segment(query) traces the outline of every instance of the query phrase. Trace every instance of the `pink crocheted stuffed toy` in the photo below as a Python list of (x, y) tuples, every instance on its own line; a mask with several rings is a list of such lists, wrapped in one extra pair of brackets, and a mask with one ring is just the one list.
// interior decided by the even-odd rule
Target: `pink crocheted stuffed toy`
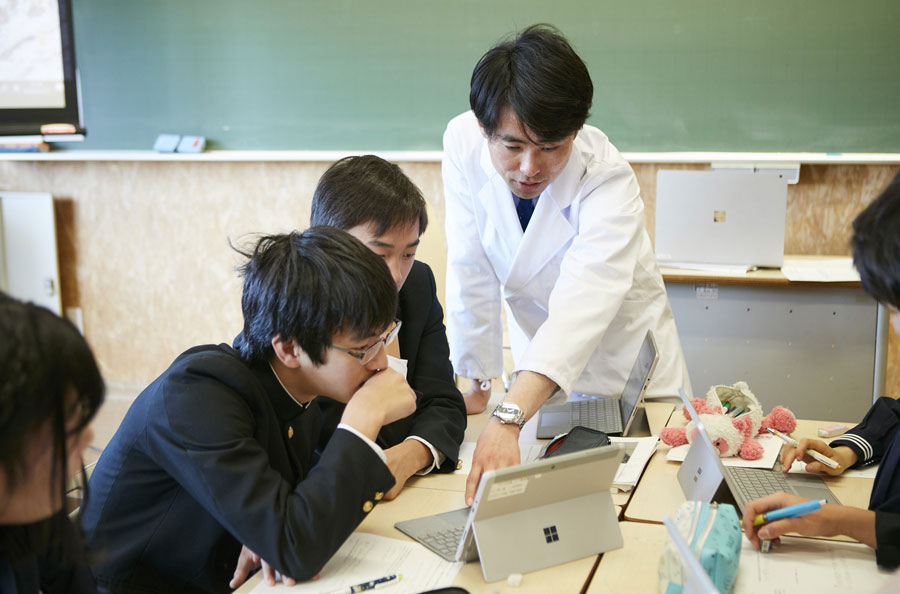
[[(763, 454), (763, 447), (754, 437), (761, 433), (765, 433), (767, 426), (788, 434), (796, 429), (796, 419), (791, 411), (781, 406), (777, 406), (763, 418), (761, 406), (745, 382), (738, 382), (731, 386), (712, 386), (704, 399), (696, 398), (691, 401), (721, 457), (725, 457), (737, 455), (744, 459), (751, 460), (759, 459)], [(666, 444), (674, 447), (692, 442), (698, 431), (691, 420), (684, 428), (664, 428), (660, 434), (660, 439)], [(683, 407), (685, 418), (690, 419), (687, 409)]]

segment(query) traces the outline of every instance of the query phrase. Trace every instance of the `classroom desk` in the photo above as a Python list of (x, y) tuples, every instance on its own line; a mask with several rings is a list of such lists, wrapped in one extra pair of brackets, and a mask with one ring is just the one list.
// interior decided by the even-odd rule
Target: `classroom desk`
[[(414, 476), (407, 483), (407, 487), (428, 488), (464, 492), (467, 474), (457, 472), (446, 474), (432, 474), (424, 476)], [(645, 430), (635, 432), (632, 436), (658, 435), (661, 428), (665, 427), (675, 407), (669, 402), (645, 402), (644, 413), (646, 417)], [(474, 447), (474, 443), (489, 420), (494, 408), (506, 394), (495, 390), (485, 411), (477, 415), (469, 415), (464, 446)], [(523, 426), (519, 440), (520, 446), (529, 447), (535, 444), (543, 446), (550, 441), (536, 438), (537, 414)], [(634, 490), (630, 492), (613, 492), (613, 504), (622, 508), (627, 505)]]
[[(625, 510), (624, 516), (627, 521), (661, 523), (666, 515), (673, 516), (685, 499), (677, 479), (680, 463), (666, 461), (667, 448), (658, 446), (645, 471), (642, 478)], [(867, 508), (873, 480), (861, 478), (826, 477), (828, 486), (840, 500), (844, 504), (863, 508)], [(820, 421), (798, 420), (798, 427), (792, 434), (795, 438), (816, 437), (816, 431), (819, 427), (833, 424), (835, 421)], [(681, 413), (672, 415), (669, 426), (684, 426), (686, 422)], [(851, 426), (855, 423), (846, 423)]]
[[(836, 282), (790, 281), (780, 270), (768, 269), (742, 273), (705, 272), (662, 267), (661, 270), (695, 393), (703, 394), (710, 385), (730, 384), (739, 379), (745, 380), (764, 403), (785, 405), (801, 418), (862, 418), (876, 397), (884, 394), (887, 358), (888, 314), (855, 282)], [(812, 262), (829, 260), (820, 256), (785, 256), (785, 267), (792, 262)]]
[[(525, 574), (521, 585), (516, 588), (509, 587), (504, 580), (488, 583), (484, 581), (480, 563), (472, 562), (463, 565), (453, 584), (463, 587), (473, 594), (490, 594), (507, 592), (511, 594), (542, 594), (547, 592), (578, 593), (584, 590), (599, 558), (596, 554), (572, 562)], [(393, 527), (396, 522), (451, 510), (461, 507), (461, 497), (458, 491), (409, 487), (404, 489), (394, 501), (380, 503), (358, 528), (358, 531), (404, 540), (412, 540)], [(247, 594), (262, 581), (259, 572), (235, 592), (239, 594)]]
[[(634, 594), (655, 594), (659, 592), (658, 569), (660, 556), (669, 538), (665, 525), (631, 522), (620, 522), (624, 543), (623, 548), (603, 553), (585, 594), (603, 594), (613, 592), (626, 592)], [(874, 550), (868, 553), (862, 553), (865, 567), (857, 569), (864, 573), (857, 575), (852, 573), (842, 575), (843, 583), (834, 585), (836, 590), (852, 592), (855, 581), (865, 582), (857, 591), (872, 592), (891, 578), (890, 574), (877, 571)], [(804, 537), (783, 537), (779, 549), (770, 555), (789, 555), (792, 546), (803, 547)], [(743, 552), (738, 572), (738, 582), (743, 572), (754, 571), (755, 567), (753, 560)], [(793, 590), (793, 586), (787, 590), (780, 584), (773, 582), (765, 584), (771, 589), (761, 590), (754, 587), (751, 591), (755, 594), (765, 591), (779, 593)], [(741, 588), (737, 582), (731, 592), (745, 592), (750, 585)], [(871, 553), (871, 567), (867, 560)], [(896, 591), (885, 589), (880, 592)]]

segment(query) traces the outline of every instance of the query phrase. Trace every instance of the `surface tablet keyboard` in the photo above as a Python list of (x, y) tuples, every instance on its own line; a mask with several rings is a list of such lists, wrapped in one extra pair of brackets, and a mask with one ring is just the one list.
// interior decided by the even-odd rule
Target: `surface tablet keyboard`
[(425, 543), (446, 558), (454, 558), (458, 548), (465, 526), (459, 526), (431, 533), (420, 539)]

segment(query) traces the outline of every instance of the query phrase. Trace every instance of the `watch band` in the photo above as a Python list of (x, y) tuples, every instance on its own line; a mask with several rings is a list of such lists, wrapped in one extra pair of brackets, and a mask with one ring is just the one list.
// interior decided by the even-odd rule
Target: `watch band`
[(473, 381), (479, 382), (479, 387), (481, 391), (490, 391), (492, 384), (492, 379), (477, 379)]
[(509, 402), (500, 402), (492, 413), (492, 417), (497, 417), (501, 424), (516, 424), (521, 429), (525, 423), (525, 414), (517, 404)]

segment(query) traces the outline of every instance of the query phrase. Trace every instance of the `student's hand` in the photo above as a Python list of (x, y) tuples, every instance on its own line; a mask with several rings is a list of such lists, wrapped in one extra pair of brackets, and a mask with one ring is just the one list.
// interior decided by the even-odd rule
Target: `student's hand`
[(874, 548), (875, 544), (874, 529), (874, 512), (846, 506), (825, 504), (818, 511), (795, 518), (785, 518), (757, 526), (753, 525), (754, 518), (759, 514), (804, 502), (808, 500), (795, 494), (777, 493), (749, 502), (745, 507), (742, 523), (747, 537), (756, 549), (760, 548), (761, 539), (774, 540), (787, 533), (794, 533), (806, 536), (818, 536), (829, 537), (841, 534), (850, 536)]
[[(857, 456), (853, 450), (845, 445), (832, 448), (821, 440), (804, 438), (799, 440), (797, 449), (786, 444), (781, 453), (782, 472), (788, 472), (796, 459), (806, 463), (806, 472), (815, 473), (822, 473), (834, 476), (838, 475), (857, 462)], [(805, 453), (807, 449), (812, 449), (838, 462), (843, 467), (840, 469), (833, 469), (809, 456)]]
[(387, 465), (395, 479), (395, 484), (384, 496), (384, 500), (392, 500), (398, 496), (408, 479), (420, 470), (430, 465), (433, 461), (433, 456), (426, 446), (420, 441), (413, 439), (408, 439), (395, 446), (384, 450), (387, 460)]
[(277, 580), (281, 579), (282, 583), (287, 586), (293, 586), (297, 583), (294, 579), (281, 575), (276, 571), (267, 563), (245, 546), (243, 546), (241, 551), (233, 577), (229, 584), (230, 588), (235, 589), (239, 587), (253, 571), (262, 566), (263, 581), (269, 586), (274, 586)]
[(472, 384), (468, 391), (463, 394), (466, 407), (467, 415), (478, 414), (484, 411), (491, 396), (491, 389), (481, 390), (481, 380), (472, 380)]
[(467, 505), (472, 505), (480, 478), (484, 471), (516, 465), (521, 463), (518, 441), (520, 430), (516, 424), (501, 424), (497, 418), (492, 417), (478, 439), (473, 457), (472, 466), (466, 483), (465, 500)]
[(406, 417), (416, 411), (416, 395), (402, 375), (389, 368), (385, 368), (370, 377), (349, 400), (342, 415), (341, 422), (348, 424), (374, 441), (382, 426)]

